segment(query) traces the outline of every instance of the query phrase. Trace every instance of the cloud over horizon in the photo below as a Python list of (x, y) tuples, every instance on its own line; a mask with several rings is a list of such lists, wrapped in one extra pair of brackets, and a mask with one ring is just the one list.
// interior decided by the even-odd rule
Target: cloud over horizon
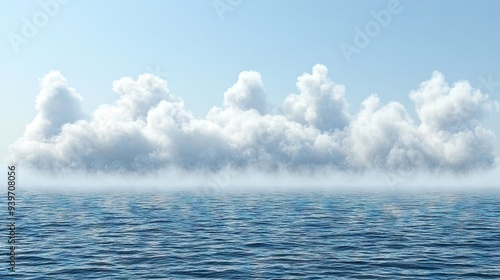
[(282, 103), (280, 113), (269, 113), (265, 87), (260, 74), (254, 71), (241, 71), (235, 84), (224, 93), (221, 107), (214, 106), (204, 118), (196, 118), (184, 105), (184, 100), (169, 93), (167, 81), (146, 73), (135, 79), (126, 76), (112, 83), (113, 91), (118, 94), (117, 102), (100, 106), (90, 115), (81, 111), (83, 99), (58, 71), (51, 71), (42, 78), (36, 104), (37, 115), (27, 127), (23, 135), (11, 147), (9, 161), (47, 171), (54, 171), (66, 169), (92, 172), (155, 171), (165, 168), (177, 168), (188, 171), (206, 170), (217, 171), (227, 167), (234, 169), (252, 168), (270, 172), (280, 169), (292, 171), (326, 169), (349, 171), (380, 170), (386, 172), (430, 171), (463, 172), (493, 168), (495, 164), (494, 146), (495, 134), (483, 126), (482, 121), (485, 116), (498, 111), (499, 105), (465, 81), (458, 81), (450, 86), (440, 72), (436, 72), (408, 95), (414, 103), (418, 120), (413, 119), (403, 105), (397, 102), (382, 103), (376, 95), (371, 95), (362, 102), (361, 109), (354, 115), (349, 114), (345, 87), (329, 79), (327, 66), (319, 64), (314, 66), (311, 73), (305, 73), (296, 79), (297, 93), (289, 95)]

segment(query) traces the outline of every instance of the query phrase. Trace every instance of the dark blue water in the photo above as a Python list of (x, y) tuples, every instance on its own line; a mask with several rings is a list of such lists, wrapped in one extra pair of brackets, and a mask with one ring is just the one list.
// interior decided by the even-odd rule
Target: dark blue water
[[(496, 193), (429, 193), (425, 194), (335, 193), (215, 193), (211, 194), (196, 192), (130, 193), (49, 193), (24, 191), (18, 194), (17, 228), (18, 238), (16, 279), (344, 279), (488, 279), (500, 278), (500, 195)], [(0, 277), (7, 279), (7, 256)], [(2, 242), (2, 251), (7, 253), (6, 242)]]

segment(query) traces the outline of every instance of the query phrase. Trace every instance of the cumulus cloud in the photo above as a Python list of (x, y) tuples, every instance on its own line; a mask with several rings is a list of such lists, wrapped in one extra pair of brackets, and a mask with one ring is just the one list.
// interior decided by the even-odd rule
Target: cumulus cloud
[(81, 110), (81, 103), (83, 99), (73, 88), (68, 87), (67, 81), (59, 72), (51, 71), (41, 80), (40, 89), (40, 93), (37, 97), (35, 106), (38, 113), (33, 121), (27, 128), (26, 133), (29, 138), (42, 139), (50, 137), (59, 133), (62, 126), (67, 123), (72, 123), (82, 118), (83, 114)]
[(189, 171), (219, 171), (225, 168), (261, 170), (271, 172), (278, 170), (300, 171), (324, 169), (346, 171), (378, 170), (385, 172), (416, 171), (414, 170), (463, 172), (491, 168), (495, 165), (494, 148), (495, 134), (483, 126), (482, 121), (485, 116), (497, 110), (498, 104), (463, 80), (449, 86), (441, 73), (436, 72), (409, 95), (414, 104), (418, 120), (413, 119), (402, 104), (395, 102), (383, 104), (376, 95), (369, 96), (355, 115), (349, 115), (345, 87), (334, 83), (328, 76), (328, 69), (323, 65), (315, 65), (310, 73), (305, 73), (297, 79), (298, 93), (289, 95), (283, 102), (280, 114), (268, 114), (265, 88), (260, 74), (254, 71), (241, 72), (235, 84), (223, 94), (223, 107), (213, 107), (204, 118), (197, 118), (185, 107), (182, 99), (170, 94), (167, 82), (150, 74), (142, 74), (135, 80), (129, 77), (113, 82), (113, 90), (119, 95), (115, 103), (100, 106), (90, 115), (86, 116), (81, 110), (82, 97), (68, 85), (66, 79), (54, 70), (41, 79), (40, 91), (36, 101), (37, 115), (21, 137), (11, 147), (10, 162), (27, 165), (40, 170), (75, 170), (93, 172), (109, 172), (128, 171), (137, 172), (162, 170), (166, 168)]
[(345, 87), (341, 85), (337, 85), (327, 77), (328, 71), (324, 65), (314, 65), (312, 74), (305, 73), (298, 78), (297, 87), (301, 93), (297, 94), (291, 94), (284, 100), (283, 107), (283, 112), (287, 119), (303, 124), (307, 124), (315, 127), (323, 131), (328, 130), (343, 129), (348, 123), (350, 118), (347, 111), (348, 105), (347, 101), (344, 97), (345, 93)]
[(255, 109), (261, 114), (265, 114), (267, 105), (265, 97), (265, 91), (261, 76), (258, 72), (252, 71), (245, 71), (240, 73), (237, 83), (236, 83), (224, 93), (224, 105), (230, 107), (236, 108), (244, 110)]

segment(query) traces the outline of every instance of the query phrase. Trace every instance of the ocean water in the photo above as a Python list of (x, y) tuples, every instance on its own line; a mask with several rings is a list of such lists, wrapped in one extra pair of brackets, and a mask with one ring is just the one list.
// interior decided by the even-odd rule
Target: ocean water
[[(209, 193), (193, 191), (177, 192), (138, 192), (62, 193), (34, 191), (18, 192), (17, 225), (17, 273), (8, 273), (6, 255), (0, 279), (48, 279), (500, 279), (500, 193), (447, 192), (409, 193), (260, 192)], [(6, 241), (1, 243), (6, 253)]]

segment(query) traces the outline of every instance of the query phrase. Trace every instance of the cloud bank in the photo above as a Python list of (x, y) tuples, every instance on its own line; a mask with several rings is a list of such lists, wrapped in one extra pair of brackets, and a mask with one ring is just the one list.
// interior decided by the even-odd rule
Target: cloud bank
[(316, 170), (406, 172), (421, 171), (462, 173), (493, 168), (495, 163), (494, 148), (495, 134), (483, 126), (482, 121), (485, 116), (498, 110), (498, 104), (465, 81), (458, 81), (450, 86), (441, 73), (436, 72), (408, 95), (414, 103), (417, 120), (413, 119), (402, 104), (395, 102), (383, 104), (375, 94), (364, 99), (360, 111), (353, 115), (349, 114), (345, 87), (334, 82), (328, 76), (328, 68), (319, 64), (314, 66), (311, 73), (305, 73), (297, 79), (297, 93), (289, 95), (282, 103), (280, 113), (269, 114), (265, 88), (260, 74), (253, 71), (240, 72), (237, 82), (224, 93), (222, 106), (212, 108), (204, 118), (197, 118), (185, 107), (182, 99), (171, 94), (166, 81), (149, 74), (142, 74), (136, 80), (126, 77), (113, 82), (113, 91), (119, 95), (114, 104), (101, 105), (90, 116), (81, 111), (83, 97), (69, 86), (67, 81), (58, 71), (52, 71), (41, 79), (39, 94), (36, 99), (37, 114), (24, 133), (11, 147), (9, 162), (25, 165), (43, 171), (75, 170), (89, 172), (147, 172), (173, 168), (188, 171), (219, 171), (225, 168), (236, 170), (249, 169), (270, 172), (285, 170), (292, 172)]

